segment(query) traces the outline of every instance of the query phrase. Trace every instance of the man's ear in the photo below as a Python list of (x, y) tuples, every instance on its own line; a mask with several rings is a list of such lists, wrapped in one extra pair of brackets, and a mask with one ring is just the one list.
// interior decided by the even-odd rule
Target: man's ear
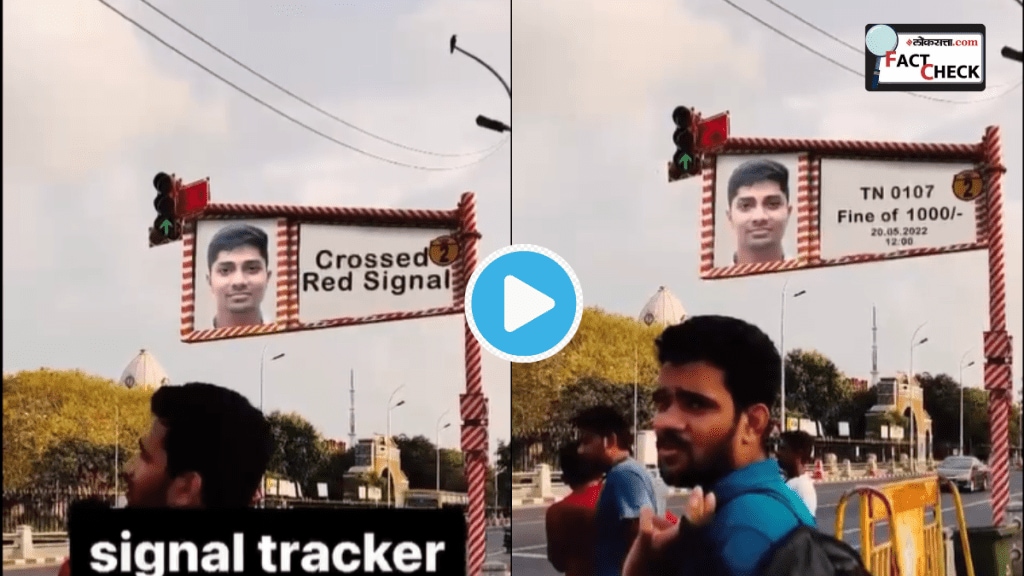
[(762, 444), (765, 433), (768, 429), (771, 423), (771, 417), (769, 408), (763, 404), (755, 404), (746, 410), (748, 426), (748, 441), (754, 443)]
[(207, 273), (206, 276), (206, 280), (208, 285), (212, 286), (212, 281), (209, 273)]
[(196, 472), (185, 472), (173, 479), (168, 489), (168, 496), (167, 500), (170, 507), (183, 508), (195, 508), (202, 507), (202, 477)]

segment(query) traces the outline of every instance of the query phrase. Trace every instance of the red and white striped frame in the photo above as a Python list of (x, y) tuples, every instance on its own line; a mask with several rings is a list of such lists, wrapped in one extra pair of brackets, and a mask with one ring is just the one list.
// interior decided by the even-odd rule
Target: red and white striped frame
[[(811, 232), (808, 224), (810, 220), (808, 209), (809, 205), (810, 180), (809, 157), (805, 154), (798, 154), (796, 181), (797, 235), (798, 249), (795, 258), (783, 261), (769, 263), (736, 265), (724, 267), (714, 267), (716, 218), (721, 217), (722, 211), (716, 204), (718, 156), (710, 157), (703, 170), (703, 187), (701, 221), (701, 257), (700, 276), (705, 279), (715, 279), (757, 275), (798, 269), (805, 266)], [(724, 152), (719, 155), (764, 155), (774, 153), (753, 149), (729, 148), (729, 152)]]
[(202, 330), (195, 330), (196, 249), (195, 242), (196, 221), (187, 221), (183, 237), (181, 331), (182, 341), (190, 343), (355, 325), (437, 316), (462, 314), (463, 310), (459, 289), (466, 283), (459, 277), (459, 268), (455, 268), (456, 280), (453, 285), (451, 306), (410, 312), (383, 312), (369, 316), (329, 319), (311, 323), (301, 323), (298, 302), (298, 267), (299, 229), (302, 223), (330, 224), (356, 226), (402, 227), (436, 229), (439, 236), (464, 229), (459, 210), (426, 210), (250, 204), (210, 204), (198, 220), (264, 220), (273, 219), (277, 220), (276, 249), (277, 286), (275, 323), (270, 324)]
[(704, 172), (701, 223), (701, 278), (716, 279), (758, 275), (794, 270), (882, 261), (986, 249), (988, 245), (987, 218), (989, 194), (976, 200), (977, 241), (938, 248), (909, 249), (891, 253), (854, 255), (828, 260), (821, 260), (820, 205), (821, 188), (820, 181), (822, 158), (848, 158), (870, 160), (910, 160), (943, 162), (962, 161), (981, 166), (986, 162), (982, 143), (971, 144), (917, 143), (807, 139), (731, 138), (719, 154), (724, 155), (747, 154), (754, 155), (801, 153), (800, 178), (798, 182), (797, 213), (798, 254), (795, 259), (769, 263), (714, 268), (715, 171), (717, 157), (710, 157)]
[[(272, 252), (275, 256), (274, 266), (277, 271), (276, 294), (276, 317), (274, 322), (260, 325), (195, 330), (195, 293), (203, 267), (196, 264), (202, 261), (202, 256), (195, 246), (198, 221), (191, 221), (186, 224), (183, 236), (181, 332), (183, 342), (197, 342), (269, 334), (283, 331), (287, 325), (287, 306), (290, 288), (289, 261), (289, 251), (287, 242), (288, 220), (283, 218), (277, 218)], [(203, 220), (252, 219), (264, 220), (273, 219), (263, 215), (256, 218), (241, 216), (218, 215), (208, 217), (204, 215)]]

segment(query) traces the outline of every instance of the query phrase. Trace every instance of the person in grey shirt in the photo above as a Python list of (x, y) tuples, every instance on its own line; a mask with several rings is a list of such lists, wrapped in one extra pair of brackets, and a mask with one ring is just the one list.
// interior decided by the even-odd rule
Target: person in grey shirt
[(597, 468), (606, 472), (604, 486), (599, 497), (595, 517), (596, 529), (595, 576), (621, 576), (626, 555), (638, 533), (641, 508), (652, 508), (658, 516), (664, 515), (666, 508), (665, 496), (657, 494), (652, 476), (643, 465), (631, 457), (630, 450), (632, 439), (630, 428), (620, 413), (610, 406), (599, 406), (582, 411), (572, 420), (580, 435), (580, 454)]

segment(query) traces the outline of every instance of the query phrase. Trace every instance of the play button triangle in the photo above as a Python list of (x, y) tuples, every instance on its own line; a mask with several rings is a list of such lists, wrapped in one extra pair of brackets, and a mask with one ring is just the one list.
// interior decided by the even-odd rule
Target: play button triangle
[(548, 296), (515, 277), (507, 274), (504, 279), (504, 331), (511, 333), (521, 328), (551, 310), (555, 308), (555, 301)]

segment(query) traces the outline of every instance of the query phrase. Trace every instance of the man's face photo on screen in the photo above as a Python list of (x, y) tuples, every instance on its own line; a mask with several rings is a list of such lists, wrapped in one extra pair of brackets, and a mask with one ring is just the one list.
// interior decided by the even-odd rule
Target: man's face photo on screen
[(209, 266), (207, 280), (216, 304), (215, 327), (244, 326), (264, 323), (261, 307), (271, 275), (268, 265), (268, 237), (262, 229), (246, 224), (232, 224), (221, 229), (212, 239), (208, 251)]
[(739, 166), (730, 177), (728, 191), (729, 204), (726, 215), (736, 237), (735, 264), (743, 264), (785, 260), (782, 244), (792, 210), (789, 200), (788, 169), (780, 163), (769, 160), (751, 160)]

